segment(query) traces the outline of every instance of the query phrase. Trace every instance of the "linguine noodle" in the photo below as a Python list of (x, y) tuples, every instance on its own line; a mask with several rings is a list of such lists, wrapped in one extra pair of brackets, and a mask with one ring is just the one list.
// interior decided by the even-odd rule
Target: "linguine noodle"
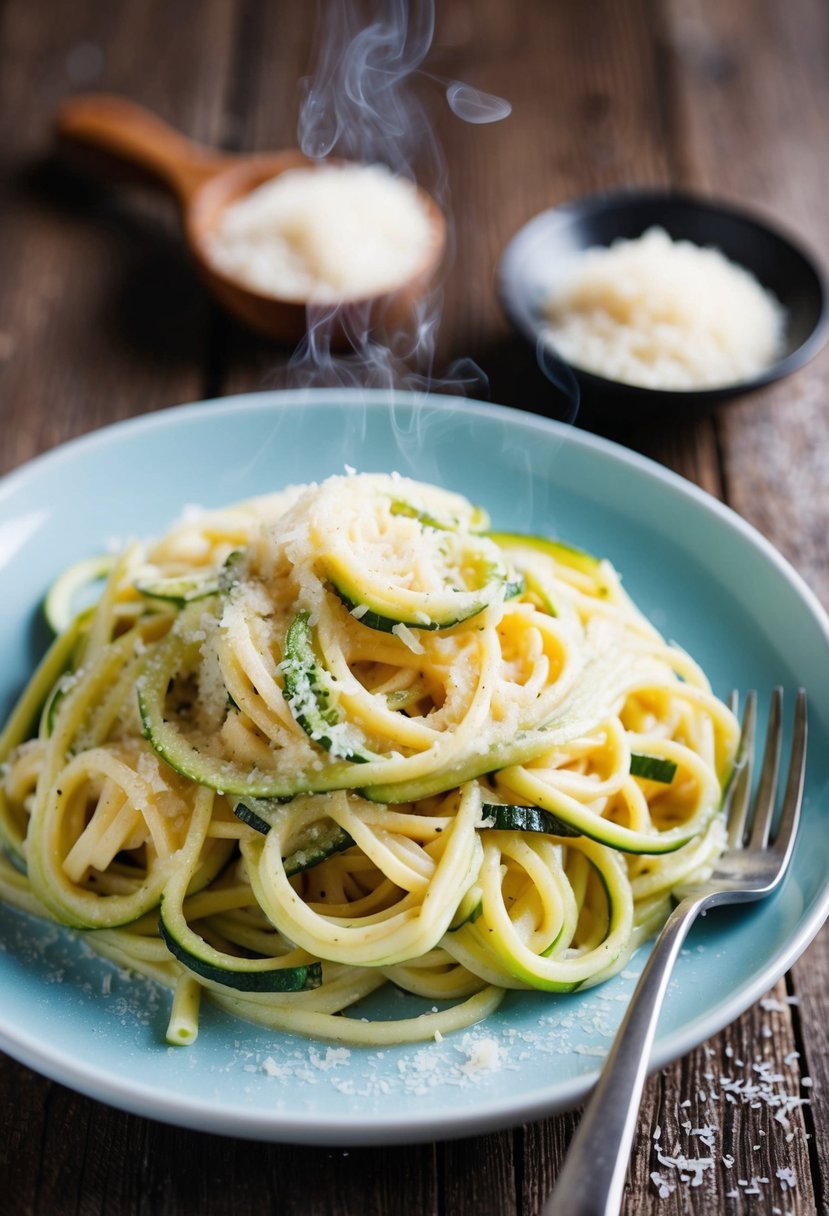
[[(66, 574), (46, 601), (58, 634), (1, 735), (0, 897), (27, 912), (81, 930), (100, 953), (175, 990), (167, 1039), (180, 1044), (195, 1039), (202, 991), (226, 1010), (267, 1027), (351, 1043), (376, 1045), (425, 1039), (469, 1025), (495, 1010), (506, 989), (573, 990), (609, 977), (666, 918), (674, 886), (705, 873), (724, 846), (719, 809), (736, 750), (737, 724), (690, 656), (664, 641), (631, 602), (611, 564), (551, 539), (493, 532), (484, 513), (457, 494), (394, 476), (354, 475), (296, 488), (184, 521), (158, 542), (129, 547), (110, 567), (97, 604), (72, 614), (79, 583), (101, 572), (96, 563)], [(389, 982), (434, 1004), (433, 1013), (387, 1021), (361, 1018), (358, 1002)]]

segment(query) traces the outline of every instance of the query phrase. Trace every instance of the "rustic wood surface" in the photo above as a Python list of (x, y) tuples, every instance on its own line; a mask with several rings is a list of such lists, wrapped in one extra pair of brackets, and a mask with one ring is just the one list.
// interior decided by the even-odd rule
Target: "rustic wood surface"
[[(68, 170), (51, 153), (51, 123), (58, 103), (76, 90), (107, 89), (142, 101), (194, 138), (232, 150), (286, 147), (296, 142), (297, 80), (312, 67), (317, 8), (305, 0), (0, 0), (0, 472), (108, 422), (193, 399), (290, 382), (289, 353), (245, 334), (205, 300), (181, 249), (174, 207), (165, 199), (96, 182)], [(669, 184), (718, 194), (782, 220), (829, 260), (829, 161), (827, 150), (829, 5), (814, 0), (455, 0), (440, 6), (429, 70), (508, 98), (514, 109), (507, 123), (469, 127), (431, 99), (435, 136), (445, 158), (456, 230), (436, 360), (438, 370), (461, 358), (472, 358), (489, 380), (474, 391), (513, 406), (546, 412), (552, 395), (498, 309), (493, 273), (501, 247), (528, 217), (557, 201), (619, 184)], [(344, 1151), (254, 1144), (173, 1129), (104, 1107), (0, 1057), (0, 1210), (11, 1215), (282, 1212), (292, 1216), (417, 1214), (532, 1216), (553, 1182), (577, 1119), (575, 1114), (480, 1139), (412, 1147)], [(649, 1082), (630, 1174), (627, 1214), (829, 1212), (829, 939), (824, 932), (769, 997), (725, 1030)], [(829, 359), (825, 354), (784, 384), (694, 419), (604, 420), (604, 432), (664, 463), (724, 499), (766, 534), (829, 605)], [(782, 1123), (767, 1102), (742, 1101), (739, 1084), (761, 1057), (789, 1092), (812, 1099)], [(695, 1188), (656, 1155), (709, 1156), (697, 1129), (714, 1125), (712, 1165)], [(320, 15), (331, 17), (333, 0), (322, 0)]]

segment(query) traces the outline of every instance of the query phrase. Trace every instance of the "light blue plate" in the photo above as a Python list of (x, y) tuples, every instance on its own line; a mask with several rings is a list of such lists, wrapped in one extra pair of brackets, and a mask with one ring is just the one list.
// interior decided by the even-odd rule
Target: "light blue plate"
[[(773, 549), (740, 519), (691, 485), (622, 448), (530, 415), (446, 397), (317, 391), (230, 398), (160, 413), (101, 431), (37, 460), (0, 482), (0, 571), (2, 575), (0, 713), (5, 714), (36, 658), (38, 604), (51, 579), (70, 562), (136, 535), (158, 535), (190, 502), (210, 507), (355, 467), (362, 471), (392, 470), (451, 487), (488, 507), (498, 528), (551, 533), (610, 558), (624, 574), (626, 587), (654, 622), (699, 659), (721, 696), (735, 688), (807, 685), (810, 693), (810, 757), (804, 824), (791, 872), (779, 894), (751, 909), (709, 915), (695, 930), (676, 970), (657, 1039), (654, 1068), (684, 1053), (739, 1015), (787, 969), (817, 932), (829, 905), (829, 836), (825, 821), (829, 767), (829, 623), (812, 594)], [(132, 980), (95, 957), (79, 936), (0, 909), (0, 1047), (39, 1071), (105, 1102), (161, 1120), (236, 1136), (328, 1144), (389, 1143), (470, 1134), (531, 1119), (578, 1104), (592, 1084), (643, 960), (598, 989), (575, 995), (511, 994), (489, 1022), (439, 1043), (380, 1051), (338, 1048), (265, 1032), (206, 1007), (199, 1040), (190, 1048), (170, 1048), (163, 1042), (169, 996), (148, 983)], [(412, 1010), (409, 999), (393, 992), (380, 1003), (388, 1014)]]

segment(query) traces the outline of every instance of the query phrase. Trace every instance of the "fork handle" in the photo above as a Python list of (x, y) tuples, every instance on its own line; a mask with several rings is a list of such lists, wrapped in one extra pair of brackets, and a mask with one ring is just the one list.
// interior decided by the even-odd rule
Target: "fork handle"
[(617, 1216), (621, 1208), (626, 1174), (656, 1027), (674, 964), (690, 928), (705, 901), (697, 895), (678, 903), (659, 935), (640, 978), (597, 1085), (589, 1101), (551, 1195), (541, 1210), (541, 1216)]

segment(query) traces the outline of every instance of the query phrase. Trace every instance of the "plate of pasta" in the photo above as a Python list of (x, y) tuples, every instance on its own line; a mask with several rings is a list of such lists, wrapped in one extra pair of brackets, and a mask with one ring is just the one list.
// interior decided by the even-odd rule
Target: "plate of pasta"
[(777, 553), (738, 517), (674, 475), (606, 441), (494, 405), (402, 393), (321, 391), (254, 395), (186, 406), (108, 428), (36, 460), (0, 483), (0, 564), (4, 587), (0, 826), (0, 1047), (47, 1075), (122, 1108), (194, 1128), (298, 1143), (379, 1143), (460, 1135), (530, 1119), (577, 1103), (588, 1091), (676, 885), (704, 874), (724, 845), (719, 805), (735, 764), (738, 735), (729, 689), (809, 686), (813, 740), (801, 840), (783, 890), (760, 907), (706, 919), (680, 960), (657, 1040), (655, 1066), (693, 1047), (755, 1001), (804, 949), (826, 916), (829, 845), (816, 825), (829, 774), (829, 626), (817, 601)]

